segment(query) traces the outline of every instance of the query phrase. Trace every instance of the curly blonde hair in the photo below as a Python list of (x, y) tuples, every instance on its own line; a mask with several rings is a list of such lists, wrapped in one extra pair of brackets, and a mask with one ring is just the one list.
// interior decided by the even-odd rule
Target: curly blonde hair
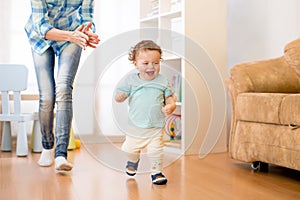
[(137, 56), (140, 51), (150, 50), (154, 50), (159, 52), (160, 54), (160, 58), (161, 60), (162, 52), (161, 47), (151, 40), (142, 40), (133, 47), (130, 49), (128, 59), (131, 61), (135, 61)]

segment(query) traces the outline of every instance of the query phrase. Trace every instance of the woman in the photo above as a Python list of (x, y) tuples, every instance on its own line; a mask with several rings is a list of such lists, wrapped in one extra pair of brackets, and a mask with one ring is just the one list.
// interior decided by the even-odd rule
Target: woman
[[(94, 0), (75, 0), (71, 1), (63, 0), (31, 0), (31, 15), (25, 27), (26, 32), (31, 46), (33, 59), (35, 68), (40, 98), (39, 105), (39, 118), (41, 126), (43, 149), (38, 164), (41, 166), (51, 166), (53, 161), (51, 151), (54, 146), (54, 141), (56, 142), (54, 154), (56, 170), (70, 171), (73, 166), (67, 160), (67, 150), (68, 146), (73, 112), (72, 109), (72, 86), (78, 67), (82, 50), (89, 46), (95, 48), (99, 42), (98, 35), (94, 33), (95, 27), (93, 22)], [(56, 113), (55, 140), (54, 137), (53, 128), (54, 110), (56, 104)], [(57, 73), (55, 78), (54, 72), (55, 64), (57, 64)]]

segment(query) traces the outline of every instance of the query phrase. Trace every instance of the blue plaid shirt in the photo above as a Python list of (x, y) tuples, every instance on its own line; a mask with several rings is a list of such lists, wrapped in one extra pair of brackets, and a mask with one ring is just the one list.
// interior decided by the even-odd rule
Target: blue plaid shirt
[[(41, 54), (46, 51), (49, 47), (53, 48), (56, 55), (59, 55), (69, 42), (62, 42), (50, 40), (45, 39), (45, 35), (50, 29), (55, 28), (62, 30), (72, 31), (76, 29), (79, 25), (88, 23), (93, 21), (94, 4), (94, 0), (31, 0), (31, 14), (25, 26), (25, 30), (27, 34), (30, 44), (33, 50), (38, 53)], [(95, 25), (91, 28), (95, 31)]]

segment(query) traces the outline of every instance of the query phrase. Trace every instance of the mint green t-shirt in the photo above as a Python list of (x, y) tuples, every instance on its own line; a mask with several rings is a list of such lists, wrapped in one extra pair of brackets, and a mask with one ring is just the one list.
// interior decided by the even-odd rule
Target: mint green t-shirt
[(166, 77), (159, 74), (156, 78), (150, 81), (145, 81), (139, 78), (138, 73), (129, 73), (117, 87), (116, 92), (123, 92), (128, 95), (129, 111), (129, 124), (132, 125), (143, 128), (164, 127), (165, 123), (165, 115), (161, 110), (165, 103), (165, 98), (170, 96), (174, 94), (174, 90), (171, 87)]

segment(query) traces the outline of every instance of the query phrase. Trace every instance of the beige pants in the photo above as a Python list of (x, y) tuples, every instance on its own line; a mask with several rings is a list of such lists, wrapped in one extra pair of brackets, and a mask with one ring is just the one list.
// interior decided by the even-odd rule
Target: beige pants
[(122, 150), (127, 153), (128, 160), (135, 163), (140, 159), (140, 155), (141, 151), (145, 148), (147, 148), (147, 154), (151, 164), (151, 174), (161, 173), (163, 166), (163, 129), (161, 128), (154, 128), (146, 129), (135, 127), (129, 127), (128, 131), (131, 133), (126, 135), (126, 139), (122, 146)]

